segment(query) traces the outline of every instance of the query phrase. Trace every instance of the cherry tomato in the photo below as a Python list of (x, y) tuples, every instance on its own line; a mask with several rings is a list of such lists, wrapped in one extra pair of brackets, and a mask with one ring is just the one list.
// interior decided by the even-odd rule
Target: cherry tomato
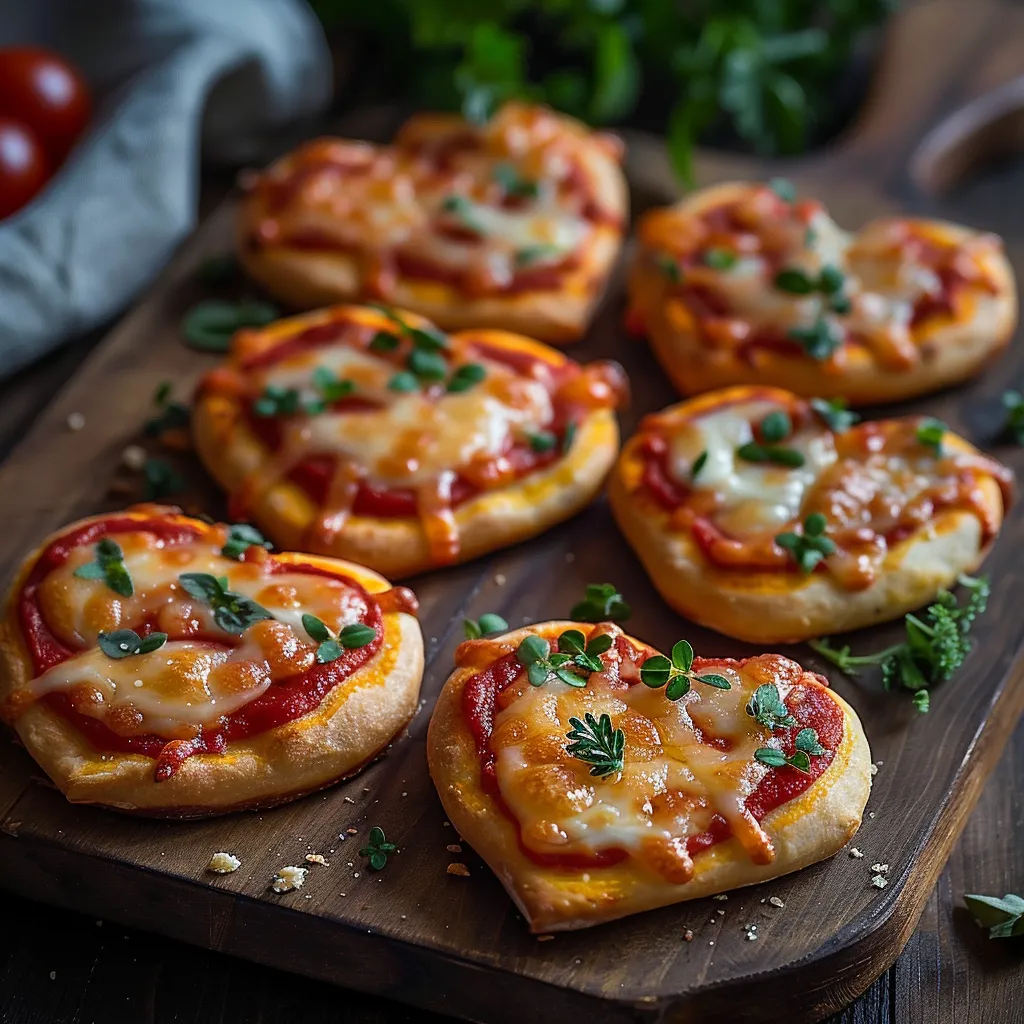
[(33, 130), (42, 142), (55, 166), (62, 161), (82, 132), (91, 115), (91, 102), (87, 85), (75, 69), (57, 55), (37, 47), (0, 48), (0, 116), (15, 118)]
[(29, 202), (50, 178), (51, 166), (49, 159), (39, 139), (28, 127), (12, 119), (0, 116), (0, 219), (7, 217)]

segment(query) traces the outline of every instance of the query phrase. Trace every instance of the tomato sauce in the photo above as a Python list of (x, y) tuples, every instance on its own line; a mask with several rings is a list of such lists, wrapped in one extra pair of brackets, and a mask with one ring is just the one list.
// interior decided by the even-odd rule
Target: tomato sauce
[[(616, 847), (596, 851), (592, 854), (539, 854), (523, 844), (515, 815), (502, 796), (496, 777), (496, 755), (489, 743), (495, 725), (497, 696), (519, 680), (524, 671), (513, 652), (496, 660), (466, 682), (462, 695), (462, 710), (475, 742), (480, 759), (482, 787), (517, 826), (520, 849), (533, 861), (544, 866), (583, 869), (611, 866), (625, 860), (629, 855), (626, 850)], [(787, 696), (786, 704), (797, 725), (775, 733), (787, 758), (795, 752), (795, 738), (801, 728), (816, 728), (820, 744), (826, 749), (826, 754), (810, 757), (810, 771), (805, 773), (789, 766), (770, 768), (754, 792), (747, 798), (746, 807), (759, 822), (772, 811), (799, 796), (827, 769), (842, 741), (844, 717), (838, 705), (815, 687), (797, 684)], [(731, 828), (722, 816), (714, 815), (707, 831), (688, 837), (687, 850), (691, 856), (731, 837)], [(635, 662), (641, 653), (620, 636), (618, 644), (624, 656)], [(694, 662), (694, 671), (720, 665), (722, 661), (697, 658)], [(722, 738), (701, 736), (701, 742), (723, 749)], [(636, 672), (636, 679), (625, 684), (638, 686), (639, 676)], [(743, 661), (732, 663), (742, 667)]]
[[(215, 727), (203, 727), (194, 739), (168, 741), (156, 735), (120, 736), (99, 720), (76, 711), (66, 693), (49, 693), (41, 699), (82, 733), (97, 750), (141, 754), (156, 759), (156, 781), (170, 778), (187, 757), (199, 753), (222, 753), (229, 742), (255, 736), (314, 711), (331, 691), (377, 654), (383, 640), (381, 606), (359, 583), (347, 576), (308, 564), (279, 562), (270, 554), (262, 563), (270, 573), (301, 573), (339, 579), (357, 592), (367, 610), (361, 621), (377, 630), (374, 640), (360, 648), (346, 648), (340, 658), (327, 664), (317, 664), (301, 675), (273, 682), (269, 689), (239, 710), (221, 717)], [(38, 586), (47, 575), (65, 563), (74, 548), (95, 542), (103, 537), (129, 532), (151, 532), (170, 546), (187, 542), (199, 536), (202, 528), (155, 519), (142, 521), (124, 517), (116, 517), (87, 524), (55, 540), (40, 556), (19, 595), (19, 616), (37, 676), (79, 653), (56, 640), (46, 623), (38, 603)], [(212, 642), (224, 643), (223, 637)]]

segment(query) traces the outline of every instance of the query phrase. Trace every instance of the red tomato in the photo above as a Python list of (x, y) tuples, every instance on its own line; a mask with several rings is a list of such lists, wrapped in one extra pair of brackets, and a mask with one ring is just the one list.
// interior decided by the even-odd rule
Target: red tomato
[(16, 121), (5, 117), (0, 117), (0, 219), (7, 217), (25, 205), (43, 187), (50, 175), (51, 167), (49, 159), (39, 139), (30, 129)]
[(54, 166), (60, 163), (77, 140), (92, 114), (88, 88), (78, 72), (59, 56), (46, 50), (28, 47), (0, 48), (0, 115), (16, 119), (31, 128), (43, 143)]

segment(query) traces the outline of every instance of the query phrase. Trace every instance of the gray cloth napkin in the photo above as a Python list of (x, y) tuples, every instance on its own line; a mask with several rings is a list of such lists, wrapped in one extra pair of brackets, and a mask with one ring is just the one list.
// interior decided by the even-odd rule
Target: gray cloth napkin
[(118, 312), (155, 276), (196, 221), (200, 146), (208, 158), (242, 162), (258, 155), (260, 135), (291, 120), (315, 114), (327, 104), (331, 91), (331, 58), (318, 21), (302, 0), (0, 0), (0, 45), (31, 44), (50, 46), (74, 61), (93, 87), (98, 101), (93, 123), (67, 163), (37, 200), (0, 225), (0, 376), (5, 376)]

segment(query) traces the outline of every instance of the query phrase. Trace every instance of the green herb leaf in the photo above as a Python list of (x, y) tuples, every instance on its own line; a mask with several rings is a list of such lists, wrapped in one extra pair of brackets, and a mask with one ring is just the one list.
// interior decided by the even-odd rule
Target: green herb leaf
[(828, 359), (843, 342), (845, 336), (843, 330), (837, 325), (820, 316), (817, 321), (810, 327), (793, 327), (787, 332), (788, 337), (797, 342), (802, 346), (807, 355), (814, 359), (821, 361)]
[(99, 632), (97, 640), (99, 648), (111, 658), (120, 659), (137, 655), (151, 653), (161, 647), (168, 640), (168, 634), (160, 632), (154, 632), (143, 638), (132, 629), (122, 629), (107, 633)]
[(439, 353), (426, 351), (422, 349), (415, 349), (410, 353), (407, 363), (409, 370), (420, 380), (429, 382), (445, 380), (448, 374), (448, 363)]
[(775, 287), (779, 290), (794, 294), (809, 294), (815, 290), (815, 282), (808, 276), (806, 272), (798, 268), (787, 268), (778, 272), (774, 281)]
[(691, 669), (694, 656), (692, 646), (685, 640), (681, 640), (675, 643), (671, 652), (671, 660), (673, 667), (683, 674), (688, 673)]
[(533, 433), (528, 433), (526, 436), (532, 450), (538, 453), (543, 454), (553, 450), (557, 443), (557, 437), (552, 431), (544, 430)]
[(571, 449), (575, 439), (577, 430), (577, 426), (575, 421), (569, 421), (565, 427), (562, 440), (562, 456), (567, 455)]
[(546, 660), (550, 652), (550, 643), (542, 637), (535, 635), (529, 635), (521, 641), (516, 652), (517, 659), (522, 665), (527, 666)]
[(787, 758), (783, 752), (774, 748), (767, 747), (757, 749), (754, 754), (755, 760), (770, 767), (779, 767), (790, 766), (804, 773), (809, 773), (810, 762), (807, 754), (800, 750), (795, 751), (793, 755)]
[(169, 495), (178, 494), (185, 489), (185, 482), (181, 475), (165, 460), (157, 458), (148, 458), (143, 467), (143, 496), (145, 501), (157, 501)]
[(936, 458), (942, 457), (943, 451), (942, 443), (948, 429), (945, 423), (932, 417), (925, 417), (918, 425), (916, 435), (917, 441), (923, 446), (930, 449)]
[(474, 201), (461, 194), (449, 194), (442, 202), (440, 207), (442, 211), (451, 215), (457, 220), (463, 228), (478, 235), (482, 235), (486, 233), (476, 215), (477, 206)]
[(562, 247), (551, 244), (538, 244), (527, 246), (517, 250), (514, 256), (515, 266), (522, 268), (538, 262), (550, 262), (558, 259), (565, 255), (566, 250)]
[(776, 686), (770, 682), (759, 686), (751, 697), (746, 706), (745, 712), (770, 731), (795, 726), (797, 722), (783, 701)]
[(395, 844), (388, 842), (382, 829), (375, 825), (370, 830), (366, 846), (359, 850), (359, 855), (368, 858), (371, 869), (376, 871), (384, 868), (386, 864), (388, 855), (397, 852), (398, 848)]
[(226, 577), (216, 577), (208, 573), (188, 573), (179, 575), (178, 580), (183, 590), (193, 598), (210, 606), (214, 613), (214, 619), (218, 627), (230, 634), (239, 635), (257, 622), (274, 618), (270, 612), (246, 596), (229, 590)]
[(505, 619), (494, 613), (484, 613), (478, 620), (466, 619), (462, 622), (466, 639), (476, 639), (490, 635), (508, 631), (509, 626)]
[(389, 381), (387, 385), (388, 389), (399, 392), (411, 392), (419, 390), (419, 382), (414, 374), (406, 371), (402, 371), (394, 375)]
[(964, 896), (965, 904), (980, 926), (988, 929), (990, 938), (1006, 938), (1024, 935), (1024, 898), (1008, 892), (1002, 898), (977, 894), (968, 894)]
[(276, 385), (267, 385), (264, 390), (254, 402), (252, 408), (255, 415), (262, 417), (288, 416), (297, 414), (300, 410), (300, 391), (296, 388), (282, 388)]
[(774, 177), (768, 181), (768, 187), (780, 198), (784, 201), (790, 203), (796, 200), (796, 189), (792, 182), (785, 178), (779, 177)]
[(720, 689), (731, 689), (731, 684), (728, 679), (718, 674), (696, 675), (692, 670), (694, 656), (692, 647), (686, 640), (680, 640), (672, 647), (671, 660), (662, 655), (652, 655), (643, 662), (640, 668), (641, 681), (647, 686), (653, 688), (666, 687), (666, 698), (672, 701), (678, 700), (689, 691), (694, 681)]
[(583, 600), (574, 605), (570, 612), (571, 618), (578, 621), (591, 622), (615, 621), (620, 622), (627, 620), (631, 615), (631, 608), (612, 583), (590, 584), (586, 586)]
[(1002, 394), (1002, 403), (1006, 411), (1006, 417), (1001, 431), (1002, 435), (1018, 445), (1024, 445), (1024, 397), (1018, 391), (1008, 390)]
[(277, 307), (265, 302), (247, 301), (233, 303), (219, 300), (207, 300), (199, 303), (186, 314), (182, 322), (182, 334), (191, 347), (201, 351), (214, 352), (227, 352), (233, 335), (239, 329), (265, 326), (279, 318), (280, 312)]
[(820, 561), (836, 552), (836, 545), (825, 533), (827, 521), (821, 513), (812, 513), (804, 521), (802, 534), (791, 532), (781, 533), (775, 537), (775, 543), (788, 552), (803, 574), (810, 573)]
[(240, 561), (245, 552), (251, 547), (255, 546), (270, 550), (272, 546), (271, 542), (265, 539), (256, 528), (246, 523), (237, 523), (230, 527), (228, 538), (221, 550), (221, 554), (225, 557)]
[(711, 248), (703, 252), (702, 257), (703, 262), (709, 267), (713, 269), (726, 270), (734, 266), (738, 258), (736, 254), (728, 250), (717, 248)]
[(492, 177), (502, 188), (505, 196), (512, 198), (535, 198), (539, 193), (539, 187), (538, 182), (522, 177), (516, 166), (510, 163), (501, 163), (496, 165), (492, 173)]
[(109, 589), (123, 597), (131, 597), (134, 593), (133, 583), (123, 559), (123, 552), (119, 544), (107, 536), (96, 543), (94, 562), (85, 564), (74, 571), (73, 575), (79, 578), (90, 579), (103, 579)]
[(809, 401), (812, 409), (826, 424), (834, 433), (841, 433), (849, 429), (860, 420), (860, 415), (848, 410), (846, 400), (841, 398), (826, 399), (814, 398)]
[(571, 742), (566, 748), (567, 753), (591, 766), (590, 774), (596, 778), (622, 772), (624, 765), (625, 733), (619, 729), (613, 728), (610, 716), (604, 712), (598, 719), (588, 711), (582, 720), (571, 716), (569, 722), (571, 729), (566, 735)]
[(353, 649), (366, 646), (375, 640), (377, 636), (377, 631), (374, 627), (361, 623), (352, 623), (344, 626), (339, 634), (339, 641), (344, 648)]
[(332, 638), (330, 632), (321, 619), (309, 613), (303, 613), (301, 620), (304, 629), (313, 641), (320, 643), (327, 642)]
[(797, 450), (776, 445), (764, 445), (753, 442), (749, 442), (736, 449), (736, 456), (751, 463), (771, 463), (789, 468), (799, 468), (805, 464), (805, 456)]
[(790, 436), (793, 431), (792, 421), (787, 413), (781, 410), (774, 410), (766, 415), (762, 420), (759, 427), (761, 435), (765, 441), (774, 444)]
[(826, 753), (826, 749), (820, 744), (816, 730), (812, 728), (803, 728), (797, 734), (794, 741), (796, 749), (802, 751), (808, 755), (819, 756)]
[(385, 353), (392, 352), (397, 349), (400, 343), (399, 339), (395, 335), (382, 331), (378, 331), (371, 340), (368, 347), (370, 351), (378, 353)]
[(447, 388), (448, 392), (460, 392), (468, 390), (486, 378), (486, 370), (481, 364), (469, 363), (458, 367), (448, 382)]
[(706, 464), (709, 456), (707, 450), (703, 450), (698, 456), (692, 464), (690, 474), (691, 480), (696, 480), (697, 477)]
[(657, 253), (654, 258), (655, 264), (662, 274), (666, 276), (672, 284), (679, 284), (682, 280), (683, 275), (681, 266), (676, 258), (663, 253)]

